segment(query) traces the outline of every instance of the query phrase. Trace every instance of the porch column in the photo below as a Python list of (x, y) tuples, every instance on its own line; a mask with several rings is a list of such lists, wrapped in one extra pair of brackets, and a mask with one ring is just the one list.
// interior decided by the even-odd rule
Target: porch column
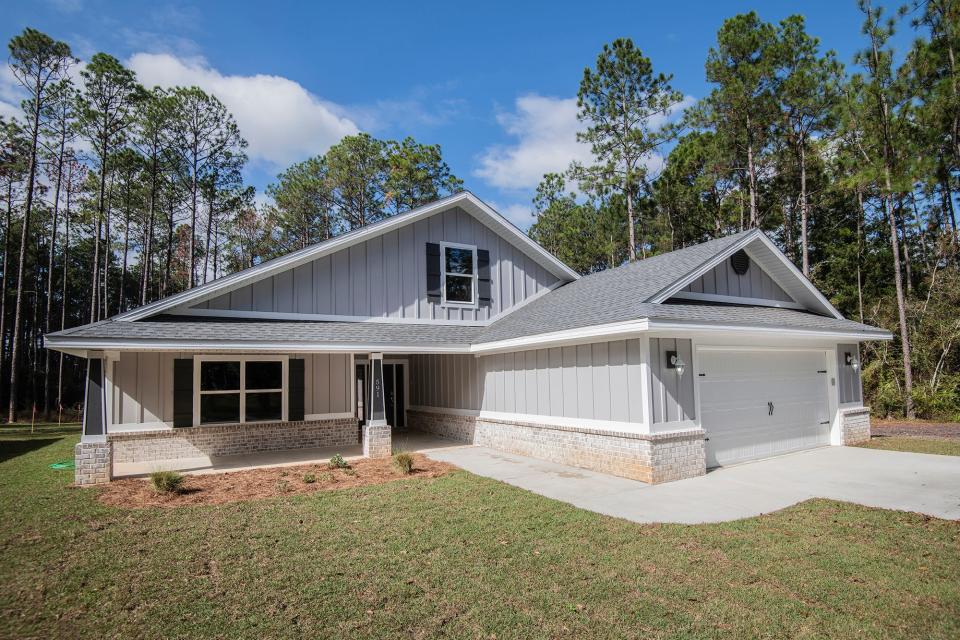
[(100, 357), (90, 357), (87, 362), (87, 370), (83, 422), (81, 442), (75, 446), (75, 484), (86, 485), (108, 482), (112, 479), (112, 445), (107, 438), (107, 411), (104, 384), (104, 366), (110, 361)]
[(369, 418), (363, 426), (362, 433), (362, 443), (364, 456), (372, 458), (389, 457), (392, 453), (391, 426), (387, 422), (385, 416), (385, 401), (383, 377), (383, 353), (370, 353), (369, 357), (370, 369), (370, 406), (368, 414)]

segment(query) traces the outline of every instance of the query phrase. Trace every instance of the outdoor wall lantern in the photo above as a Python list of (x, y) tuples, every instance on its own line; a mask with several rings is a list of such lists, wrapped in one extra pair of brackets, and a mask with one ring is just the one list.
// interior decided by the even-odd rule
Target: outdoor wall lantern
[(678, 376), (682, 377), (686, 366), (686, 364), (678, 354), (676, 351), (666, 351), (667, 368), (675, 369)]
[(845, 352), (845, 365), (852, 367), (854, 371), (859, 369), (860, 364), (856, 357), (850, 352)]

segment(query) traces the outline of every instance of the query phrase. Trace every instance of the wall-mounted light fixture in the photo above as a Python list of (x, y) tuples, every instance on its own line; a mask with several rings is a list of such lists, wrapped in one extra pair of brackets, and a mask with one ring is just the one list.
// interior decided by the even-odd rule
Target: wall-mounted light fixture
[(845, 365), (852, 367), (854, 371), (859, 369), (860, 364), (857, 358), (850, 352), (845, 352)]
[(676, 351), (667, 351), (665, 355), (666, 355), (667, 368), (676, 370), (678, 376), (682, 376), (685, 370), (686, 364)]

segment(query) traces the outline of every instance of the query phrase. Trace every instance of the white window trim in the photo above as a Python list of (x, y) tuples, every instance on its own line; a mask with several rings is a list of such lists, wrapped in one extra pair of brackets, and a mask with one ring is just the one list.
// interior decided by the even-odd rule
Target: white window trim
[[(468, 308), (477, 308), (478, 296), (477, 288), (478, 284), (478, 271), (477, 248), (475, 245), (471, 245), (449, 242), (440, 242), (441, 272), (441, 307)], [(446, 297), (446, 282), (448, 274), (446, 267), (447, 263), (446, 258), (446, 248), (463, 249), (472, 251), (473, 261), (473, 271), (472, 276), (468, 276), (464, 274), (449, 273), (450, 276), (463, 278), (471, 277), (471, 290), (472, 299), (471, 302), (448, 301)]]
[[(267, 392), (281, 392), (281, 417), (279, 421), (288, 422), (289, 366), (289, 356), (285, 355), (194, 355), (193, 393), (193, 426), (210, 426), (240, 424), (261, 424), (275, 422), (277, 420), (268, 420), (246, 421), (246, 393)], [(240, 389), (224, 391), (200, 391), (200, 378), (201, 362), (212, 361), (240, 362)], [(200, 416), (200, 403), (201, 395), (227, 394), (228, 393), (240, 393), (240, 422), (201, 423)], [(264, 389), (246, 390), (246, 363), (252, 361), (279, 361), (282, 365), (282, 387), (278, 389)]]

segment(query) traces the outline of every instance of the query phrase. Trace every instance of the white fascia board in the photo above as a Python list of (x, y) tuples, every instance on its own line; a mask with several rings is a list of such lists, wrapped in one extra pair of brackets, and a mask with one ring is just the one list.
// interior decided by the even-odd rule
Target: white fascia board
[(77, 349), (102, 349), (120, 351), (184, 351), (208, 353), (224, 352), (289, 353), (369, 353), (373, 352), (388, 353), (452, 353), (463, 354), (470, 353), (469, 346), (456, 344), (442, 345), (423, 345), (343, 344), (288, 342), (220, 342), (179, 340), (122, 340), (73, 338), (60, 340), (48, 340), (47, 347), (54, 350)]
[(769, 238), (766, 234), (761, 232), (758, 236), (761, 242), (788, 267), (794, 277), (804, 285), (833, 316), (838, 319), (844, 319), (843, 315), (834, 307), (812, 283)]
[(720, 334), (744, 334), (770, 336), (781, 336), (787, 338), (808, 338), (815, 339), (820, 338), (850, 340), (891, 340), (893, 335), (888, 332), (843, 331), (777, 327), (762, 325), (732, 325), (693, 323), (658, 320), (651, 320), (649, 330), (658, 332), (667, 331), (675, 333)]
[(545, 348), (562, 344), (566, 345), (599, 341), (606, 338), (615, 339), (641, 333), (648, 330), (648, 319), (639, 319), (630, 321), (590, 326), (568, 330), (538, 334), (485, 343), (473, 344), (469, 350), (473, 353), (485, 354), (520, 349)]
[(551, 272), (561, 279), (574, 280), (580, 278), (579, 274), (550, 253), (470, 192), (465, 191), (392, 217), (382, 221), (307, 248), (279, 257), (256, 266), (113, 317), (113, 320), (134, 321), (158, 314), (178, 306), (205, 301), (259, 280), (341, 250), (430, 216), (452, 206), (460, 205), (476, 216), (480, 211), (505, 232), (514, 244), (528, 250), (543, 261)]
[(682, 278), (650, 297), (646, 302), (655, 303), (662, 303), (701, 276), (709, 272), (727, 258), (750, 243), (756, 238), (759, 231), (754, 230), (723, 251), (715, 255)]
[(810, 329), (802, 329), (755, 325), (729, 325), (678, 322), (643, 318), (638, 320), (585, 327), (571, 330), (533, 335), (492, 342), (475, 344), (470, 347), (471, 354), (483, 354), (603, 341), (633, 337), (641, 333), (654, 331), (689, 334), (722, 334), (776, 336), (792, 338), (857, 340), (891, 340), (893, 335), (888, 332), (837, 331)]

